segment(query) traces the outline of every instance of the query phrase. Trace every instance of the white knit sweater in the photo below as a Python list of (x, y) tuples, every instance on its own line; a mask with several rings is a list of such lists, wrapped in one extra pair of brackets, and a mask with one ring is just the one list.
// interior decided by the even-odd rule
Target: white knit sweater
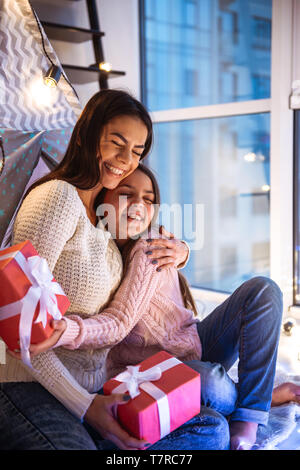
[[(43, 184), (32, 190), (22, 203), (14, 224), (12, 244), (16, 244), (29, 239), (41, 256), (47, 260), (50, 269), (70, 300), (70, 306), (66, 314), (76, 313), (84, 319), (97, 313), (109, 302), (120, 282), (122, 271), (122, 259), (118, 249), (109, 232), (105, 231), (99, 222), (97, 228), (90, 222), (83, 204), (74, 186), (64, 181), (54, 180)], [(95, 397), (95, 392), (99, 391), (105, 381), (105, 361), (109, 349), (90, 349), (71, 351), (60, 347), (38, 355), (31, 360), (34, 370), (29, 368), (19, 361), (7, 355), (5, 365), (0, 365), (0, 382), (38, 381), (73, 413), (81, 419)]]

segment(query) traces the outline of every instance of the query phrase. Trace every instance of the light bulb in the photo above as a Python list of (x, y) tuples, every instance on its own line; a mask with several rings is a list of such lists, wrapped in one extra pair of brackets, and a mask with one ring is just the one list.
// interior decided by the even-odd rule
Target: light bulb
[(51, 88), (55, 88), (57, 85), (57, 83), (50, 77), (45, 77), (44, 80), (44, 84), (49, 87)]
[(44, 78), (44, 83), (47, 87), (54, 88), (56, 87), (61, 76), (61, 70), (58, 66), (52, 65), (51, 66), (48, 70)]
[(112, 70), (112, 65), (110, 63), (106, 62), (101, 62), (99, 65), (99, 69), (104, 71), (109, 72)]
[(248, 162), (254, 162), (256, 159), (256, 154), (252, 152), (250, 152), (245, 155), (244, 156), (244, 160)]
[(37, 107), (51, 106), (57, 97), (56, 87), (52, 87), (46, 86), (42, 77), (40, 77), (33, 80), (30, 85), (29, 90), (30, 97), (33, 99)]

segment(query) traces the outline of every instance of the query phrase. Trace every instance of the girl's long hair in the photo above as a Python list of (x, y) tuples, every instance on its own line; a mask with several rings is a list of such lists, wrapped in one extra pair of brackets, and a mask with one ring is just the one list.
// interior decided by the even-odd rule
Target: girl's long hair
[[(41, 184), (54, 179), (63, 180), (73, 185), (79, 189), (87, 190), (92, 188), (100, 181), (100, 171), (99, 167), (98, 156), (100, 145), (100, 139), (105, 125), (115, 117), (124, 116), (129, 116), (138, 117), (147, 127), (148, 133), (141, 159), (145, 158), (151, 149), (153, 136), (152, 121), (150, 115), (142, 104), (132, 96), (123, 90), (106, 89), (98, 92), (89, 100), (82, 112), (74, 128), (64, 157), (60, 163), (51, 171), (39, 179), (28, 189), (23, 198), (24, 200), (30, 191)], [(99, 203), (96, 196), (94, 207), (95, 209)]]
[[(193, 311), (196, 317), (198, 313), (195, 301), (190, 290), (189, 285), (185, 277), (182, 273), (178, 271), (178, 275), (180, 288), (185, 308)], [(154, 194), (154, 202), (155, 212), (150, 225), (154, 223), (158, 215), (160, 203), (161, 203), (159, 186), (156, 178), (153, 172), (146, 166), (140, 163), (135, 171), (140, 170), (149, 177), (152, 183)], [(129, 263), (131, 250), (137, 241), (136, 239), (129, 239), (122, 248), (121, 251), (124, 266), (123, 271), (123, 277), (125, 277), (126, 273)], [(107, 190), (104, 187), (99, 194), (98, 204), (100, 204), (104, 201), (104, 197)], [(148, 231), (150, 228), (148, 226)]]

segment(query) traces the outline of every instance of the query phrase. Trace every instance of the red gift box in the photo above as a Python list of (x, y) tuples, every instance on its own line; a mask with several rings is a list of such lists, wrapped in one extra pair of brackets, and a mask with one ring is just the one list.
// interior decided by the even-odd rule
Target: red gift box
[[(45, 259), (41, 258), (29, 240), (20, 243), (0, 251), (0, 283), (1, 287), (0, 296), (0, 336), (7, 345), (10, 350), (20, 349), (20, 344), (17, 342), (20, 338), (19, 331), (22, 307), (26, 301), (26, 310), (25, 314), (29, 314), (31, 321), (29, 326), (31, 333), (29, 342), (33, 344), (38, 343), (48, 338), (52, 334), (53, 329), (50, 325), (50, 321), (54, 316), (51, 311), (57, 311), (57, 317), (64, 314), (71, 303), (50, 272)], [(45, 297), (45, 285), (48, 290), (48, 297)], [(52, 292), (49, 305), (49, 287)], [(32, 308), (30, 314), (30, 305), (35, 305), (33, 314)], [(38, 316), (42, 318), (36, 324), (35, 322)], [(41, 276), (41, 281), (37, 280), (38, 276)], [(49, 307), (49, 311), (45, 309), (45, 305)], [(26, 318), (21, 321), (26, 323)], [(41, 317), (43, 307), (43, 317)]]
[[(145, 360), (136, 367), (129, 367), (126, 371), (107, 381), (103, 386), (104, 394), (123, 393), (131, 388), (132, 382), (136, 383), (145, 380), (138, 375), (142, 372), (155, 374), (156, 366), (161, 369), (161, 377), (157, 380), (151, 379), (138, 384), (140, 392), (136, 397), (117, 407), (117, 417), (120, 424), (133, 436), (139, 439), (143, 439), (152, 444), (158, 441), (165, 435), (179, 427), (200, 412), (200, 395), (201, 391), (200, 374), (166, 352), (162, 351)], [(131, 379), (131, 384), (125, 380), (128, 374), (137, 377)], [(157, 394), (158, 399), (154, 398)]]

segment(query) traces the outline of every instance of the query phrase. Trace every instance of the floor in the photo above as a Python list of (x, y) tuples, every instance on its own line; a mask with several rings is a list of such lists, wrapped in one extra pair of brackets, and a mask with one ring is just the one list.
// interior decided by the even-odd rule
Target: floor
[(282, 443), (277, 445), (278, 450), (300, 450), (300, 421), (299, 421), (296, 428), (291, 434), (288, 439), (284, 440)]

